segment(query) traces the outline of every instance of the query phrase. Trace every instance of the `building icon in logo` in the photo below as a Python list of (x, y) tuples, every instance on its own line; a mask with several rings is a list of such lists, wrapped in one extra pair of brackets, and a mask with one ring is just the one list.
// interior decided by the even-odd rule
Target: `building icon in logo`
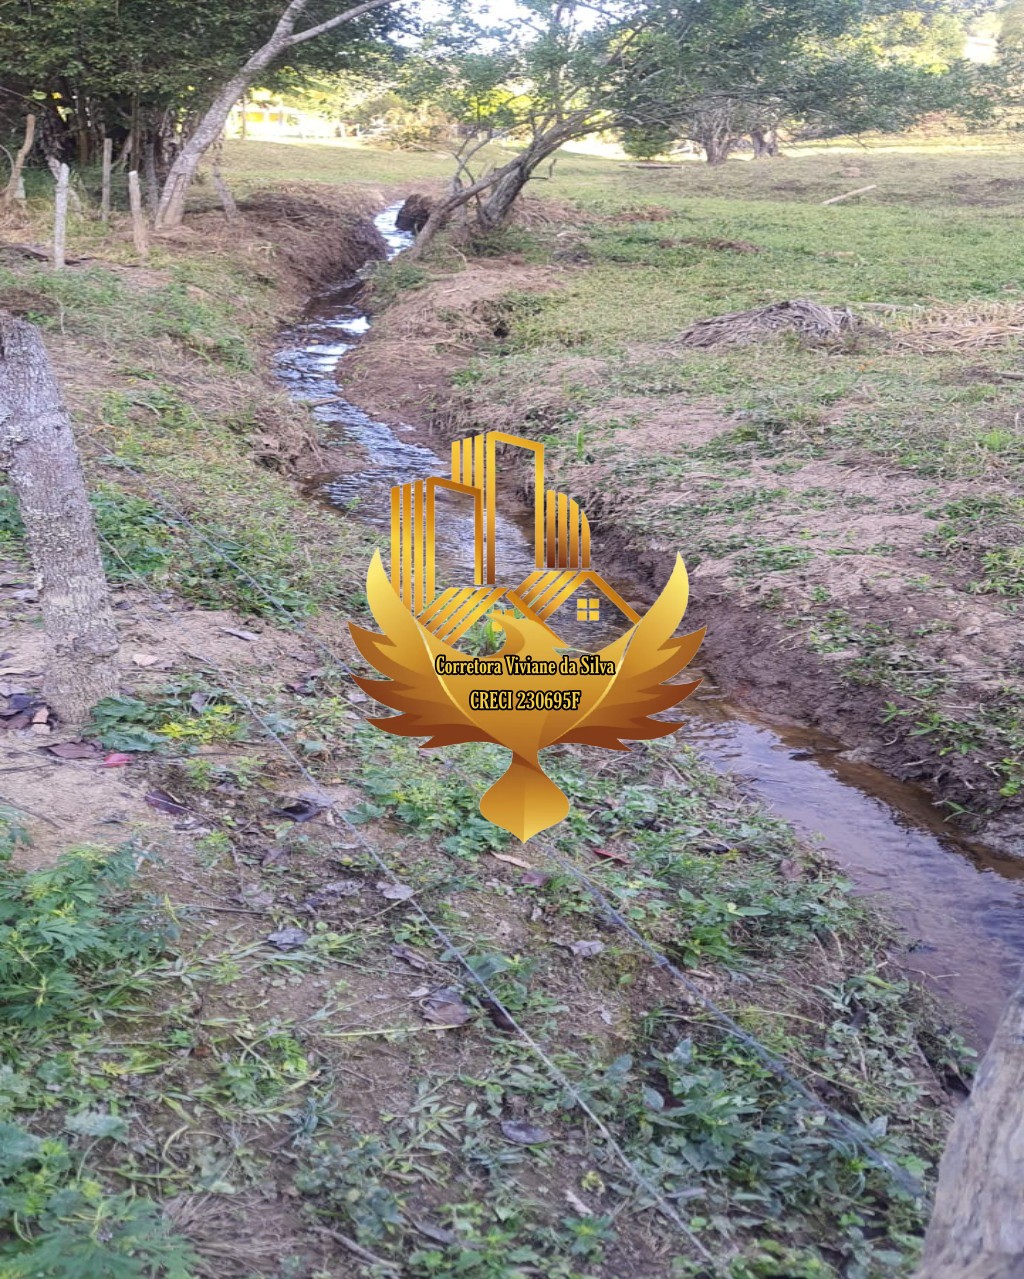
[[(569, 615), (574, 622), (597, 622), (607, 617), (609, 605), (634, 626), (641, 618), (591, 567), (590, 525), (584, 512), (567, 494), (544, 488), (544, 445), (525, 438), (494, 431), (452, 442), (451, 478), (432, 477), (394, 487), (391, 492), (391, 583), (402, 601), (424, 627), (446, 643), (453, 644), (494, 607), (504, 601), (557, 636), (552, 621), (558, 611), (576, 602)], [(534, 484), (534, 571), (513, 588), (496, 580), (497, 445), (532, 453)], [(436, 536), (439, 492), (470, 503), (474, 529), (473, 585), (437, 589)]]

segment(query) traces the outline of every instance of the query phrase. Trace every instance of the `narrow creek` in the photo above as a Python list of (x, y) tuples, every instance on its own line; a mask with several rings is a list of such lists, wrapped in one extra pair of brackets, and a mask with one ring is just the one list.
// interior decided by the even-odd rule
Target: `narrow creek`
[[(897, 782), (878, 770), (844, 759), (842, 744), (801, 726), (769, 723), (720, 694), (707, 670), (700, 692), (684, 704), (688, 720), (679, 734), (715, 767), (739, 778), (747, 790), (813, 840), (841, 867), (858, 895), (877, 896), (882, 907), (904, 930), (910, 949), (905, 966), (963, 1009), (975, 1046), (982, 1049), (991, 1037), (1003, 1003), (1015, 983), (1024, 957), (1024, 865), (998, 858), (950, 833), (925, 792)], [(339, 395), (338, 362), (369, 330), (369, 318), (357, 302), (362, 282), (350, 279), (313, 297), (299, 321), (281, 332), (274, 372), (295, 398), (313, 403), (312, 411), (335, 442), (360, 444), (372, 463), (369, 469), (327, 479), (320, 497), (380, 529), (388, 527), (390, 486), (448, 471), (447, 463), (415, 437), (414, 428), (379, 423)], [(512, 509), (497, 516), (497, 557), (511, 570), (532, 568), (533, 552), (525, 513)], [(448, 519), (438, 533), (438, 558), (452, 576), (471, 566), (472, 522)], [(374, 219), (392, 258), (408, 246), (413, 237), (396, 229), (397, 203)], [(636, 607), (653, 599), (649, 586), (611, 574), (611, 584)]]

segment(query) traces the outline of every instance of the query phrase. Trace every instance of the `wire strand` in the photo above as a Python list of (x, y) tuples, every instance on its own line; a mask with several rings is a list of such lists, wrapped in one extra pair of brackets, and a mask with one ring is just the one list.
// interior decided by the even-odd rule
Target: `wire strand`
[[(857, 1145), (874, 1165), (886, 1171), (912, 1196), (922, 1198), (927, 1193), (920, 1181), (879, 1151), (864, 1128), (817, 1097), (790, 1069), (785, 1061), (740, 1026), (628, 921), (612, 904), (597, 885), (578, 867), (564, 859), (549, 844), (547, 852), (565, 871), (577, 879), (588, 893), (628, 934), (660, 968), (698, 1000), (720, 1026), (749, 1047), (777, 1078), (784, 1081), (840, 1132)], [(150, 498), (160, 504), (210, 546), (219, 557), (238, 571), (278, 613), (288, 617), (302, 634), (341, 671), (349, 677), (356, 675), (351, 664), (328, 644), (310, 631), (302, 618), (270, 593), (260, 582), (182, 512), (160, 495), (151, 490), (144, 475), (128, 465), (126, 470), (139, 480)], [(153, 589), (104, 537), (109, 549), (163, 608)], [(456, 769), (459, 779), (474, 787), (480, 784), (460, 769)]]
[[(410, 904), (448, 953), (456, 958), (469, 977), (485, 994), (559, 1086), (595, 1125), (610, 1149), (638, 1186), (653, 1199), (653, 1204), (680, 1232), (715, 1273), (726, 1279), (727, 1272), (720, 1261), (712, 1255), (655, 1185), (636, 1167), (608, 1127), (566, 1076), (507, 1007), (485, 979), (478, 974), (461, 949), (414, 897)], [(328, 801), (328, 807), (339, 816), (380, 871), (396, 884), (401, 882), (395, 872), (373, 847), (359, 828), (331, 799), (303, 761), (262, 714), (245, 691), (233, 683), (226, 671), (206, 655), (190, 650), (178, 640), (173, 641), (182, 653), (207, 665), (221, 680), (225, 687), (314, 788)], [(108, 548), (151, 595), (158, 608), (169, 613), (174, 612), (159, 599), (154, 590), (120, 554), (106, 537), (99, 534)]]

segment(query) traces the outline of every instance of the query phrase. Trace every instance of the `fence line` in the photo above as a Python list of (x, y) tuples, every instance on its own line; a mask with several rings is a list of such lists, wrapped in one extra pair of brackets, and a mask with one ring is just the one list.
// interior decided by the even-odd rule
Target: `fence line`
[[(548, 846), (546, 853), (576, 879), (590, 896), (599, 902), (656, 964), (700, 1003), (721, 1028), (745, 1043), (773, 1073), (834, 1126), (842, 1135), (856, 1144), (874, 1165), (887, 1172), (908, 1194), (923, 1198), (926, 1192), (921, 1182), (877, 1149), (864, 1126), (842, 1114), (816, 1096), (792, 1071), (784, 1060), (746, 1031), (633, 926), (611, 903), (601, 889), (579, 868)], [(179, 520), (210, 547), (218, 557), (241, 574), (280, 616), (287, 617), (307, 639), (349, 677), (356, 674), (349, 662), (328, 644), (310, 631), (301, 616), (272, 596), (252, 574), (229, 555), (219, 543), (204, 532), (183, 512), (151, 489), (142, 473), (129, 466), (124, 468), (138, 479), (149, 497)], [(153, 597), (161, 608), (167, 611), (151, 587), (104, 538), (110, 550)], [(460, 769), (455, 769), (461, 780), (475, 787), (480, 783)], [(305, 775), (319, 790), (319, 785), (301, 762), (293, 755)]]

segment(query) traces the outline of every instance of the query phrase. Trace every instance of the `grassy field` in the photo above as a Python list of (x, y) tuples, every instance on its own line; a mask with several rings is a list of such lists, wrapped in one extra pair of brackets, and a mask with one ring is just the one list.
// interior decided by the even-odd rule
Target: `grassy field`
[[(78, 223), (70, 250), (91, 257), (61, 276), (4, 255), (0, 302), (40, 323), (74, 410), (125, 636), (124, 695), (100, 706), (88, 736), (98, 754), (61, 762), (8, 733), (5, 777), (0, 915), (0, 1274), (5, 1279), (671, 1279), (894, 1279), (911, 1274), (928, 1205), (905, 1181), (930, 1178), (969, 1059), (953, 1024), (900, 970), (904, 946), (795, 835), (672, 740), (631, 753), (602, 771), (570, 749), (552, 760), (574, 815), (551, 839), (523, 850), (476, 816), (477, 797), (502, 763), (484, 747), (427, 755), (362, 725), (366, 708), (341, 667), (374, 536), (307, 500), (296, 480), (326, 464), (306, 418), (268, 380), (272, 332), (316, 276), (341, 269), (332, 243), (357, 220), (362, 194), (440, 177), (441, 160), (332, 147), (229, 146), (229, 173), (240, 190), (287, 182), (304, 206), (257, 206), (230, 236), (210, 214), (138, 264), (121, 225), (112, 239)], [(924, 412), (971, 423), (1009, 412), (1013, 391), (994, 380), (970, 403), (941, 377), (962, 356), (906, 359), (884, 349), (809, 350), (787, 340), (724, 355), (677, 348), (672, 339), (692, 318), (801, 291), (838, 304), (860, 277), (841, 254), (856, 251), (881, 282), (876, 253), (915, 259), (880, 301), (905, 301), (926, 269), (945, 301), (996, 295), (1019, 256), (1009, 205), (943, 206), (909, 208), (882, 193), (863, 208), (814, 206), (843, 183), (905, 182), (904, 157), (878, 156), (857, 180), (833, 172), (850, 161), (832, 153), (760, 168), (633, 170), (574, 156), (560, 161), (550, 191), (571, 223), (511, 230), (485, 261), (549, 265), (553, 292), (506, 298), (500, 344), (491, 335), (438, 393), (438, 413), (504, 419), (546, 436), (583, 492), (599, 469), (635, 503), (641, 490), (665, 501), (659, 537), (707, 566), (725, 555), (728, 572), (778, 593), (752, 610), (773, 623), (800, 617), (786, 573), (808, 572), (810, 542), (770, 537), (755, 522), (768, 503), (787, 509), (792, 474), (835, 457), (832, 411), (874, 379), (875, 397), (835, 430), (855, 434), (859, 463), (913, 473), (945, 504), (947, 482), (1011, 491), (1015, 452), (978, 443), (956, 467), (928, 440)], [(5, 649), (29, 686), (39, 622), (10, 504), (3, 519)], [(430, 305), (431, 274), (479, 263), (444, 251), (429, 268), (397, 278), (382, 333), (408, 303)], [(880, 641), (866, 650), (851, 620), (835, 677), (892, 659)], [(827, 595), (807, 612), (828, 645), (856, 604)], [(955, 155), (938, 162), (1003, 179), (1013, 157)], [(756, 240), (760, 255), (657, 242), (692, 236)], [(819, 502), (831, 527), (847, 519), (824, 485), (796, 506), (801, 527)], [(924, 565), (932, 575), (974, 553), (937, 542)], [(701, 454), (685, 432), (695, 406), (717, 425)], [(67, 799), (77, 781), (96, 819), (84, 840)], [(5, 241), (43, 236), (41, 204)], [(310, 778), (331, 790), (333, 807), (309, 811)], [(973, 229), (953, 256), (943, 247), (958, 219)], [(654, 964), (648, 946), (670, 957), (687, 983)], [(747, 477), (764, 466), (778, 468), (751, 496)], [(1014, 349), (999, 347), (984, 362), (1010, 369)], [(723, 552), (705, 542), (741, 535), (744, 545)], [(732, 201), (729, 182), (762, 184)], [(27, 787), (40, 768), (48, 800)], [(800, 181), (799, 199), (770, 185)], [(337, 182), (358, 192), (333, 205)]]
[[(546, 230), (506, 232), (506, 250), (530, 261), (554, 256), (550, 292), (510, 298), (501, 343), (455, 376), (454, 392), (438, 400), (438, 417), (456, 433), (483, 423), (544, 435), (560, 458), (561, 483), (596, 506), (606, 542), (648, 558), (652, 580), (664, 580), (665, 560), (650, 545), (681, 550), (692, 570), (719, 677), (774, 712), (815, 719), (898, 774), (928, 784), (945, 808), (1010, 854), (1024, 851), (1016, 831), (1024, 779), (1024, 705), (1015, 635), (1024, 582), (1021, 399), (1024, 251), (1018, 229), (1024, 208), (1024, 157), (1004, 150), (824, 151), (765, 164), (734, 162), (717, 171), (694, 163), (647, 169), (566, 158), (549, 189), (579, 209)], [(806, 341), (797, 333), (768, 334), (746, 345), (687, 346), (680, 337), (696, 321), (792, 298), (851, 309), (860, 325), (835, 340)], [(789, 653), (780, 682), (758, 669), (756, 652), (780, 645)], [(867, 184), (875, 188), (849, 203), (823, 207), (825, 198)], [(406, 304), (421, 313), (430, 300), (423, 291)]]

